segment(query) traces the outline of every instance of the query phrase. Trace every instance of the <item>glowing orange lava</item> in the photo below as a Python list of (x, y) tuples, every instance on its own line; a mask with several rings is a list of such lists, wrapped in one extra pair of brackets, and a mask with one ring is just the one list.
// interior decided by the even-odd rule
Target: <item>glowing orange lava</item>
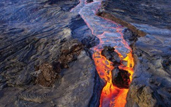
[[(75, 8), (71, 9), (71, 12), (75, 13), (79, 13), (82, 18), (85, 22), (92, 32), (92, 34), (98, 38), (99, 38), (100, 42), (98, 46), (92, 48), (93, 52), (94, 50), (93, 57), (97, 71), (101, 79), (105, 80), (105, 85), (102, 90), (100, 101), (100, 107), (124, 107), (126, 103), (126, 98), (128, 91), (128, 89), (122, 89), (117, 87), (113, 85), (112, 80), (112, 71), (114, 68), (113, 63), (111, 62), (103, 56), (102, 57), (101, 52), (103, 48), (103, 46), (114, 46), (115, 50), (113, 51), (117, 52), (121, 60), (121, 64), (119, 65), (119, 69), (125, 70), (129, 72), (130, 74), (130, 83), (132, 80), (133, 70), (134, 64), (134, 60), (132, 54), (131, 48), (129, 46), (125, 41), (123, 38), (123, 33), (122, 33), (124, 28), (121, 25), (107, 19), (96, 16), (96, 13), (98, 9), (101, 5), (102, 0), (93, 0), (93, 2), (89, 3), (86, 2), (86, 0), (79, 0), (80, 2)], [(124, 65), (123, 62), (127, 62), (127, 65)], [(125, 58), (121, 55), (126, 55), (126, 57)]]
[[(100, 101), (100, 106), (98, 107), (124, 107), (126, 103), (126, 98), (128, 90), (129, 89), (121, 89), (117, 87), (112, 84), (112, 74), (111, 72), (114, 68), (111, 62), (105, 58), (105, 57), (101, 55), (101, 51), (96, 50), (96, 51), (93, 55), (93, 59), (94, 59), (97, 71), (99, 75), (106, 83), (102, 91)], [(122, 62), (125, 61), (127, 62), (127, 66), (125, 66), (122, 64), (118, 67), (121, 69), (126, 70), (131, 74), (130, 77), (130, 82), (132, 81), (132, 77), (133, 73), (134, 62), (132, 54), (132, 52), (128, 53), (126, 58), (123, 58), (123, 57), (120, 53), (116, 52), (118, 53), (120, 57)]]

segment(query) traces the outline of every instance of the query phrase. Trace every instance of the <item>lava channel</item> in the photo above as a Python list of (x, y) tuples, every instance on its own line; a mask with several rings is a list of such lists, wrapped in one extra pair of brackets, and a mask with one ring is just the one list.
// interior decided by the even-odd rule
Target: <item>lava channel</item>
[[(121, 25), (107, 19), (102, 18), (96, 15), (96, 13), (101, 4), (101, 0), (94, 0), (96, 1), (90, 3), (86, 3), (86, 0), (80, 0), (80, 4), (71, 10), (71, 12), (79, 12), (79, 13), (84, 21), (85, 21), (87, 25), (91, 30), (93, 35), (94, 35), (99, 38), (100, 42), (96, 47), (90, 48), (94, 51), (93, 56), (97, 71), (100, 77), (105, 83), (105, 85), (102, 90), (100, 100), (100, 107), (124, 107), (126, 103), (126, 98), (128, 91), (128, 89), (124, 88), (120, 88), (112, 84), (112, 71), (114, 68), (114, 64), (105, 57), (102, 55), (102, 51), (105, 45), (106, 46), (114, 47), (115, 50), (112, 51), (114, 51), (119, 55), (121, 62), (121, 64), (117, 67), (122, 70), (128, 71), (129, 75), (130, 73), (129, 80), (129, 85), (132, 80), (134, 61), (132, 54), (132, 50), (124, 39), (123, 36), (123, 32), (125, 28), (121, 26)], [(124, 65), (123, 62), (127, 62), (127, 65)]]

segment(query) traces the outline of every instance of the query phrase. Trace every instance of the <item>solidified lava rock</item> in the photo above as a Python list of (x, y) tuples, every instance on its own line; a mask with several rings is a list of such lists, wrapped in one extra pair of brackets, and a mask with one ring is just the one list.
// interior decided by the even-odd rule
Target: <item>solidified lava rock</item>
[[(171, 57), (169, 58), (165, 58), (165, 61), (164, 59), (162, 65), (164, 69), (168, 72), (171, 71)], [(171, 74), (171, 73), (170, 72), (170, 74)]]
[(45, 63), (39, 66), (39, 70), (35, 72), (40, 72), (38, 75), (37, 79), (36, 77), (36, 83), (42, 85), (43, 86), (50, 87), (54, 84), (56, 79), (58, 78), (61, 68), (60, 69), (60, 65), (61, 64), (57, 63), (53, 65), (48, 63)]
[(114, 51), (115, 49), (114, 48), (109, 46), (110, 47), (104, 47), (104, 49), (102, 51), (102, 55), (106, 57), (106, 58), (112, 62), (113, 62), (114, 65), (116, 65), (120, 64), (120, 59), (118, 54)]
[(39, 66), (38, 71), (36, 72), (40, 72), (37, 78), (36, 79), (36, 83), (41, 85), (44, 86), (48, 87), (52, 86), (55, 82), (55, 81), (59, 75), (59, 74), (61, 70), (61, 68), (68, 68), (68, 64), (73, 61), (77, 59), (77, 57), (80, 53), (82, 49), (82, 45), (78, 40), (74, 39), (71, 40), (66, 42), (62, 45), (60, 52), (61, 50), (61, 55), (59, 56), (59, 60), (58, 60), (59, 62), (51, 64), (47, 63), (45, 63)]
[(97, 45), (99, 43), (99, 39), (95, 36), (88, 36), (84, 38), (81, 40), (81, 41), (84, 46), (85, 44), (85, 47), (90, 48)]
[(129, 71), (122, 70), (117, 67), (113, 69), (112, 72), (112, 83), (119, 88), (129, 88), (130, 78), (129, 79), (130, 75), (128, 72)]
[(72, 61), (76, 60), (78, 55), (79, 55), (81, 51), (83, 48), (82, 44), (77, 40), (75, 39), (68, 41), (63, 44), (61, 50), (61, 54), (59, 60), (60, 64), (61, 62), (61, 67), (64, 68), (68, 68), (68, 64)]
[[(121, 23), (125, 25), (129, 28), (134, 28), (132, 29), (133, 31), (135, 27), (131, 27), (131, 23), (139, 23), (148, 24), (162, 28), (171, 28), (171, 23), (170, 25), (171, 17), (171, 9), (169, 8), (170, 6), (171, 1), (169, 0), (138, 0), (140, 1), (132, 0), (111, 0), (106, 0), (102, 2), (101, 8), (100, 10), (102, 15), (107, 16), (106, 18), (113, 18), (109, 16), (112, 16), (116, 18), (115, 19), (121, 19), (120, 22)], [(136, 29), (138, 30), (137, 27)]]
[(124, 31), (124, 35), (123, 36), (125, 40), (130, 44), (128, 45), (133, 45), (137, 40), (138, 39), (138, 35), (134, 34), (130, 29), (125, 29)]
[[(1, 0), (0, 6), (0, 10), (5, 10), (0, 13), (0, 23), (1, 21), (0, 28), (0, 107), (8, 106), (9, 107), (22, 107), (26, 106), (35, 107), (52, 107), (87, 107), (92, 100), (95, 95), (96, 91), (96, 87), (99, 88), (96, 84), (100, 84), (100, 78), (96, 73), (95, 67), (91, 58), (83, 50), (75, 51), (79, 48), (70, 49), (74, 51), (70, 53), (61, 52), (62, 46), (64, 49), (64, 44), (69, 42), (72, 38), (72, 31), (77, 28), (72, 29), (70, 26), (71, 24), (78, 25), (78, 27), (83, 26), (79, 24), (81, 23), (76, 23), (72, 20), (77, 20), (76, 15), (69, 12), (71, 8), (75, 7), (80, 1), (75, 2), (68, 0), (55, 0), (60, 2), (55, 3), (57, 4), (48, 5), (47, 0), (40, 0), (36, 3), (35, 0)], [(62, 77), (58, 78), (60, 70), (55, 71), (60, 65), (56, 66), (50, 63), (57, 62), (61, 55), (66, 56), (74, 52), (75, 53), (80, 51), (82, 52), (78, 56), (76, 61), (70, 63), (69, 68), (64, 70)], [(38, 85), (33, 85), (35, 82), (34, 74), (38, 74), (37, 80), (43, 84), (47, 86), (53, 85), (54, 87), (45, 88)], [(97, 99), (95, 96), (93, 104), (92, 102), (93, 107), (95, 103), (99, 104)], [(34, 66), (39, 66), (36, 73)], [(70, 44), (69, 47), (74, 46)], [(84, 22), (83, 25), (87, 25)], [(98, 78), (98, 81), (95, 79)], [(79, 46), (75, 46), (80, 48)], [(99, 94), (97, 97), (101, 95)]]

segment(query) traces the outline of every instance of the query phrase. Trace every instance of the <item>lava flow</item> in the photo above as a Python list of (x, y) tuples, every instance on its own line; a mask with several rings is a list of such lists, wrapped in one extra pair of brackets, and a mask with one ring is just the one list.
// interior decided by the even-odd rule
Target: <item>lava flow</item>
[[(106, 83), (102, 91), (100, 101), (100, 107), (124, 107), (126, 103), (126, 98), (128, 90), (129, 89), (121, 89), (113, 85), (112, 80), (112, 74), (111, 72), (114, 68), (112, 62), (111, 62), (105, 58), (105, 57), (101, 55), (101, 51), (98, 51), (98, 50), (93, 54), (93, 58), (95, 62), (96, 68), (101, 79), (102, 78)], [(130, 77), (130, 82), (132, 81), (133, 69), (134, 64), (133, 60), (132, 53), (128, 53), (126, 58), (122, 59), (122, 61), (127, 61), (127, 66), (121, 65), (120, 64), (119, 68), (127, 71), (131, 74)], [(122, 54), (121, 56), (120, 54), (120, 58), (123, 58)]]
[[(126, 103), (126, 98), (128, 91), (128, 89), (123, 88), (119, 88), (112, 83), (112, 71), (114, 68), (114, 64), (103, 56), (102, 53), (104, 46), (109, 46), (114, 47), (115, 50), (112, 50), (119, 54), (121, 64), (117, 67), (122, 70), (128, 71), (129, 75), (130, 73), (129, 80), (129, 85), (132, 80), (133, 70), (134, 64), (134, 60), (132, 56), (132, 51), (128, 44), (127, 43), (123, 38), (123, 33), (122, 33), (125, 28), (121, 26), (121, 25), (106, 19), (96, 16), (96, 14), (97, 10), (101, 3), (101, 0), (97, 0), (91, 3), (86, 3), (85, 0), (80, 0), (80, 4), (75, 8), (70, 11), (73, 12), (78, 12), (91, 30), (93, 35), (94, 35), (99, 38), (100, 42), (97, 46), (92, 48), (93, 52), (94, 50), (93, 57), (97, 71), (100, 77), (100, 78), (104, 80), (105, 84), (101, 93), (100, 102), (100, 107), (124, 107)], [(127, 62), (127, 65), (123, 64), (123, 62)]]

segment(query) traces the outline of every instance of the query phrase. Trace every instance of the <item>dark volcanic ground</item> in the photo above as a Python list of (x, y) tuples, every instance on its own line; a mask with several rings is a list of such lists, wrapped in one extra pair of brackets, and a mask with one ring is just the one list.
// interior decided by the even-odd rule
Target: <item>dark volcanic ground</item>
[[(71, 8), (75, 7), (79, 2), (78, 0), (66, 0), (64, 3), (63, 0), (19, 0), (1, 0), (0, 3), (0, 63), (0, 107), (39, 107), (37, 106), (46, 107), (80, 107), (95, 106), (100, 94), (96, 96), (96, 93), (94, 93), (94, 89), (98, 86), (99, 78), (95, 71), (95, 67), (91, 58), (88, 51), (84, 51), (84, 47), (91, 47), (98, 42), (93, 42), (98, 40), (92, 36), (90, 31), (82, 19), (76, 14), (72, 14), (69, 12)], [(93, 41), (91, 42), (86, 42), (86, 39)], [(79, 38), (79, 41), (75, 39), (73, 38)], [(80, 41), (83, 40), (83, 45)], [(82, 32), (81, 34), (77, 32)]]
[[(71, 107), (94, 107), (98, 106), (101, 87), (99, 78), (96, 72), (94, 64), (90, 54), (89, 48), (98, 44), (99, 40), (92, 35), (90, 30), (78, 14), (74, 14), (69, 12), (71, 8), (75, 7), (80, 2), (77, 0), (55, 0), (0, 0), (0, 81), (0, 107)], [(106, 0), (99, 11), (99, 15), (115, 21), (127, 26), (131, 30), (125, 30), (125, 39), (129, 42), (133, 49), (136, 63), (134, 76), (127, 99), (127, 107), (171, 107), (171, 35), (171, 13), (170, 6), (171, 4), (169, 0), (142, 0), (138, 1), (132, 0)], [(136, 38), (137, 34), (143, 37)]]

